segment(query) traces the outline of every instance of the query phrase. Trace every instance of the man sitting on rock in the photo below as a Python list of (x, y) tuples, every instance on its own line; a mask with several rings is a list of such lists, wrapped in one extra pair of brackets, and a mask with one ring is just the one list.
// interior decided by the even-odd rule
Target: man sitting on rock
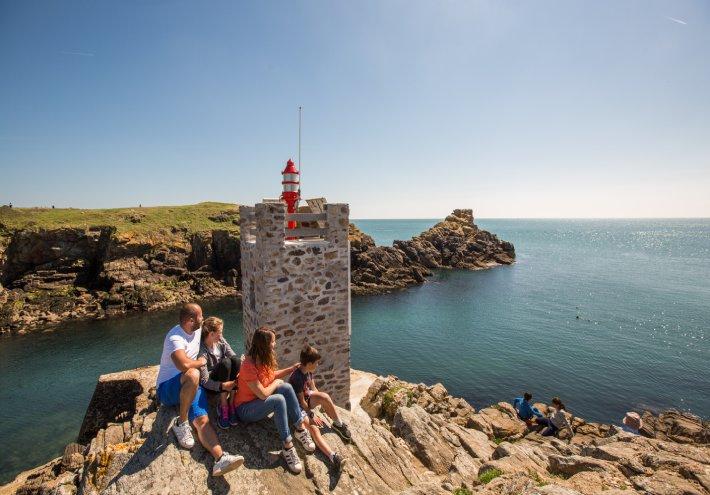
[(528, 392), (525, 392), (523, 397), (518, 397), (514, 399), (513, 406), (517, 412), (518, 418), (524, 421), (529, 428), (535, 423), (535, 419), (539, 419), (544, 418), (544, 415), (536, 408), (531, 404), (532, 394)]
[(220, 476), (241, 466), (245, 460), (242, 456), (230, 454), (223, 450), (213, 428), (210, 424), (207, 410), (208, 404), (207, 397), (199, 385), (200, 376), (199, 368), (207, 363), (204, 357), (197, 359), (201, 341), (202, 311), (199, 305), (192, 303), (183, 305), (180, 311), (179, 319), (180, 323), (171, 329), (165, 337), (157, 381), (157, 395), (161, 404), (168, 406), (179, 406), (179, 416), (172, 428), (180, 445), (184, 448), (190, 449), (195, 445), (190, 422), (194, 425), (201, 443), (207, 451), (211, 453), (215, 460), (212, 475)]

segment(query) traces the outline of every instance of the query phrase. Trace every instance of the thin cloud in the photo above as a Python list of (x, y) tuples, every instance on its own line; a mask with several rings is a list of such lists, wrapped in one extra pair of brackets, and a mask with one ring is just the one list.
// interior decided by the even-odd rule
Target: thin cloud
[(92, 52), (76, 51), (67, 50), (63, 50), (59, 52), (64, 55), (80, 56), (87, 57), (93, 57), (96, 55)]
[(683, 21), (683, 20), (667, 16), (666, 19), (677, 23), (683, 25), (687, 25), (687, 22)]

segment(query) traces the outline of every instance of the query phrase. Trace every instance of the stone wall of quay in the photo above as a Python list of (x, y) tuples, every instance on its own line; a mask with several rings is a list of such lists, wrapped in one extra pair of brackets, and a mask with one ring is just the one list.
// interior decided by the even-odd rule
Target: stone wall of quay
[(315, 376), (318, 387), (332, 396), (336, 404), (344, 407), (348, 405), (350, 384), (350, 257), (348, 236), (349, 208), (347, 204), (329, 204), (325, 206), (326, 219), (323, 238), (287, 240), (285, 205), (278, 203), (261, 203), (251, 207), (241, 207), (241, 261), (245, 347), (249, 347), (254, 331), (261, 326), (271, 327), (277, 335), (277, 353), (280, 367), (291, 365), (298, 360), (300, 351), (306, 343), (316, 347), (323, 357)]

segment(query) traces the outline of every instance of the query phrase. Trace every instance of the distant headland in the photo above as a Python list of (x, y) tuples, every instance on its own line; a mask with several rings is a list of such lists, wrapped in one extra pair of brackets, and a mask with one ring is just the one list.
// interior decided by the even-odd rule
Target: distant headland
[[(194, 205), (105, 209), (77, 209), (0, 207), (0, 334), (19, 334), (69, 320), (112, 317), (135, 311), (152, 311), (196, 299), (240, 296), (240, 233), (238, 204), (207, 202)], [(351, 249), (351, 288), (354, 295), (385, 293), (424, 283), (434, 269), (456, 269), (477, 270), (514, 263), (515, 253), (513, 245), (476, 226), (471, 210), (457, 209), (430, 229), (409, 240), (395, 241), (393, 246), (376, 246), (372, 238), (351, 224), (349, 234)]]

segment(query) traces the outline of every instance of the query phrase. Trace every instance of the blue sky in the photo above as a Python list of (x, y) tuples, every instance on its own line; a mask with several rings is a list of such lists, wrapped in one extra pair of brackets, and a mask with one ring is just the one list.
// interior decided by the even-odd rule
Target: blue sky
[(283, 162), (297, 154), (297, 106), (303, 105), (303, 192), (305, 197), (320, 196), (349, 204), (354, 218), (439, 218), (458, 206), (473, 208), (477, 217), (637, 217), (710, 216), (710, 3), (703, 1), (488, 2), (400, 1), (347, 2), (13, 1), (0, 0), (0, 204), (96, 207), (193, 203), (208, 200), (250, 203), (278, 195)]

